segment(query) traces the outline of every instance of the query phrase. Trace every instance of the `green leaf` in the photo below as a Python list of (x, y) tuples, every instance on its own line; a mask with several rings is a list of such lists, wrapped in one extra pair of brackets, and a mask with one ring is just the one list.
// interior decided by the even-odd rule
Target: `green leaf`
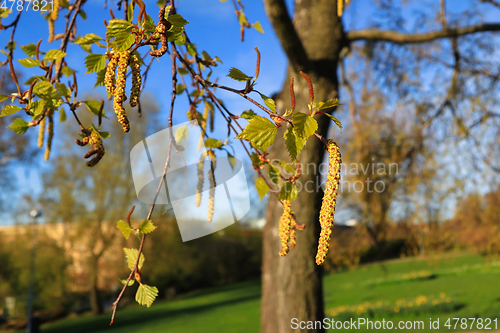
[(288, 128), (284, 134), (285, 142), (286, 147), (292, 160), (296, 160), (297, 157), (305, 145), (307, 141), (307, 139), (299, 137), (292, 128)]
[(102, 70), (106, 67), (106, 56), (103, 54), (89, 54), (85, 59), (85, 65), (87, 69), (86, 73), (84, 74), (98, 72)]
[(271, 98), (259, 93), (261, 97), (266, 105), (272, 112), (277, 113), (276, 106), (276, 105), (275, 101)]
[[(128, 286), (132, 286), (133, 285), (135, 281), (134, 279), (130, 279), (128, 283)], [(123, 279), (119, 279), (119, 280), (124, 286), (127, 282), (127, 280), (125, 279), (121, 280)]]
[(50, 82), (46, 81), (43, 81), (36, 83), (33, 89), (33, 93), (37, 96), (47, 101), (46, 107), (56, 109), (62, 102), (59, 94), (55, 88), (54, 88)]
[(65, 108), (60, 108), (59, 112), (60, 114), (59, 118), (59, 122), (61, 123), (65, 121), (66, 121), (66, 113), (64, 109)]
[(183, 142), (184, 140), (188, 138), (189, 132), (188, 127), (186, 126), (182, 126), (176, 129), (178, 130), (175, 131), (175, 135), (174, 135), (176, 143), (179, 144)]
[(213, 61), (211, 60), (213, 60), (210, 56), (206, 51), (202, 51), (202, 56), (203, 60)]
[(57, 49), (52, 49), (54, 50), (50, 50), (45, 54), (44, 59), (45, 60), (49, 62), (52, 61), (58, 60), (63, 58), (67, 55), (66, 53), (62, 51)]
[(106, 33), (106, 37), (109, 41), (114, 38), (113, 45), (116, 51), (122, 51), (128, 49), (135, 41), (134, 35), (132, 34), (133, 26), (130, 22), (122, 19), (111, 19), (108, 24)]
[(25, 45), (20, 47), (23, 51), (28, 57), (32, 57), (36, 55), (36, 45), (32, 43)]
[(190, 74), (189, 73), (189, 71), (183, 68), (177, 68), (179, 74), (184, 75)]
[(314, 103), (314, 105), (317, 109), (317, 111), (326, 109), (337, 106), (341, 105), (339, 102), (338, 98), (334, 99), (333, 99), (326, 101), (328, 102), (322, 102)]
[(265, 164), (259, 157), (259, 155), (254, 152), (252, 152), (251, 156), (252, 166), (257, 167), (262, 165)]
[(71, 68), (67, 66), (63, 66), (61, 70), (61, 73), (67, 77), (71, 76), (75, 71), (71, 69)]
[(16, 118), (13, 122), (8, 128), (12, 130), (17, 134), (24, 134), (27, 130), (29, 127), (27, 122), (20, 118)]
[(108, 132), (104, 131), (98, 131), (98, 132), (102, 139), (106, 139), (112, 135)]
[(182, 27), (189, 23), (189, 22), (184, 19), (180, 14), (175, 14), (173, 15), (168, 17), (167, 20), (168, 21), (173, 25), (176, 26), (182, 26)]
[(292, 115), (292, 122), (294, 126), (293, 129), (298, 136), (305, 139), (314, 134), (318, 127), (317, 121), (313, 118), (307, 114), (299, 112)]
[(263, 30), (261, 25), (259, 21), (256, 21), (256, 22), (252, 24), (253, 28), (254, 28), (259, 32), (263, 34), (264, 34), (264, 30)]
[(94, 88), (101, 86), (104, 86), (104, 80), (106, 72), (106, 68), (104, 68), (97, 73), (96, 82), (94, 86)]
[(280, 172), (279, 168), (276, 168), (270, 164), (268, 164), (269, 170), (269, 176), (270, 178), (273, 183), (278, 184), (279, 182), (280, 176)]
[(261, 178), (260, 177), (256, 179), (255, 185), (261, 201), (262, 201), (263, 197), (269, 192), (269, 188), (265, 181)]
[(265, 118), (260, 116), (254, 116), (254, 118), (250, 119), (248, 124), (245, 128), (236, 138), (241, 139), (247, 140), (252, 143), (256, 147), (265, 151), (273, 144), (277, 132), (277, 128), (272, 122)]
[(12, 13), (12, 11), (11, 10), (6, 8), (7, 7), (4, 7), (0, 8), (0, 18), (7, 18), (10, 13)]
[(241, 81), (239, 82), (251, 80), (253, 78), (248, 76), (238, 69), (233, 67), (232, 67), (228, 75), (225, 75), (237, 81)]
[(340, 128), (342, 134), (342, 131), (343, 127), (341, 122), (336, 118), (330, 114), (326, 113), (323, 113), (327, 116), (332, 120), (334, 121), (336, 125)]
[(92, 33), (86, 34), (88, 35), (78, 37), (74, 40), (74, 44), (80, 45), (87, 44), (92, 44), (99, 41), (103, 40), (101, 37), (96, 34)]
[(196, 46), (193, 44), (191, 43), (187, 45), (187, 48), (188, 54), (194, 57), (198, 54), (197, 53)]
[(45, 101), (42, 99), (38, 100), (31, 100), (29, 104), (29, 110), (33, 115), (33, 119), (38, 119), (39, 117), (42, 113), (45, 106)]
[(144, 284), (140, 284), (138, 290), (137, 289), (135, 300), (141, 305), (145, 305), (148, 307), (150, 307), (158, 295), (158, 290), (156, 287), (152, 287)]
[(257, 114), (253, 111), (251, 110), (247, 110), (243, 112), (240, 116), (242, 118), (246, 119), (250, 119), (254, 118)]
[(130, 1), (129, 5), (128, 3), (127, 14), (127, 21), (131, 22), (133, 21), (134, 11), (135, 3), (134, 1)]
[(10, 96), (6, 95), (0, 94), (0, 103), (10, 98)]
[[(86, 106), (90, 112), (91, 111), (93, 113), (98, 116), (99, 115), (99, 111), (101, 106), (101, 102), (93, 100), (88, 100), (90, 101), (83, 101), (83, 102)], [(107, 118), (103, 108), (102, 115), (103, 117)]]
[(185, 90), (185, 86), (182, 84), (177, 84), (176, 87), (176, 94), (178, 95), (182, 94)]
[(140, 233), (144, 234), (148, 234), (154, 231), (157, 227), (153, 224), (151, 220), (143, 220), (140, 224), (138, 229)]
[(296, 199), (298, 195), (298, 190), (296, 185), (289, 181), (286, 181), (281, 188), (278, 198), (281, 200), (286, 200), (291, 201)]
[(211, 138), (207, 138), (204, 143), (205, 147), (208, 148), (216, 149), (222, 147), (223, 143), (219, 140), (218, 140)]
[[(129, 248), (124, 248), (124, 250), (126, 257), (127, 262), (129, 269), (133, 270), (134, 267), (138, 256), (138, 251), (137, 249)], [(145, 258), (144, 257), (143, 253), (141, 253), (138, 264), (138, 269), (141, 269), (144, 263)]]
[(37, 67), (41, 66), (41, 64), (38, 60), (31, 58), (25, 58), (23, 59), (18, 59), (18, 62), (24, 67), (28, 68), (33, 67)]
[(125, 222), (123, 220), (119, 220), (117, 223), (117, 228), (122, 232), (123, 236), (127, 239), (129, 238), (131, 231), (132, 233), (132, 228)]
[(8, 116), (17, 112), (21, 110), (22, 110), (22, 108), (14, 105), (6, 105), (2, 110), (0, 116), (1, 117), (3, 117)]
[(233, 170), (234, 168), (236, 163), (236, 159), (233, 155), (228, 152), (227, 151), (228, 160), (232, 168)]
[(69, 97), (70, 96), (70, 92), (67, 88), (65, 84), (61, 83), (56, 83), (56, 89), (61, 96)]

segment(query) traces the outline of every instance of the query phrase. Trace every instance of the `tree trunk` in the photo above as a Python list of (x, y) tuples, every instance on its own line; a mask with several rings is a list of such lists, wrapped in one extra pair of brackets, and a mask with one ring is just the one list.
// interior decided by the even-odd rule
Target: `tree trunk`
[(98, 265), (99, 257), (92, 254), (90, 271), (91, 273), (90, 284), (91, 282), (90, 288), (89, 295), (92, 314), (98, 315), (103, 313), (102, 301), (100, 295), (98, 287)]
[[(261, 320), (261, 332), (270, 333), (278, 333), (295, 331), (312, 332), (324, 332), (322, 328), (292, 330), (292, 319), (296, 317), (298, 321), (322, 321), (324, 316), (322, 281), (322, 268), (316, 265), (315, 260), (320, 229), (319, 213), (323, 191), (319, 186), (321, 182), (319, 167), (323, 160), (325, 152), (324, 144), (312, 136), (298, 158), (302, 166), (303, 172), (297, 183), (299, 191), (298, 199), (293, 202), (292, 207), (298, 223), (307, 225), (305, 229), (297, 232), (297, 246), (285, 257), (279, 257), (278, 253), (281, 247), (278, 232), (278, 222), (283, 210), (281, 205), (274, 196), (270, 196), (266, 216), (267, 223), (264, 232)], [(286, 19), (278, 11), (283, 10), (284, 0), (265, 0), (266, 11), (281, 41), (289, 60), (288, 75), (295, 77), (296, 111), (308, 112), (309, 95), (306, 82), (297, 71), (302, 70), (310, 76), (314, 85), (315, 101), (325, 101), (338, 96), (338, 87), (337, 66), (340, 52), (345, 43), (344, 32), (336, 11), (336, 0), (296, 0), (293, 25), (307, 58), (306, 64), (300, 60), (300, 51), (290, 47), (294, 41), (286, 40), (292, 32), (283, 30), (286, 25)], [(282, 126), (278, 132), (275, 143), (270, 150), (270, 158), (289, 160), (288, 154), (284, 146), (283, 134), (286, 126)], [(283, 87), (277, 98), (277, 105), (280, 112), (290, 108), (289, 83), (286, 79)], [(319, 126), (317, 132), (327, 138), (330, 119), (323, 115), (316, 116)]]

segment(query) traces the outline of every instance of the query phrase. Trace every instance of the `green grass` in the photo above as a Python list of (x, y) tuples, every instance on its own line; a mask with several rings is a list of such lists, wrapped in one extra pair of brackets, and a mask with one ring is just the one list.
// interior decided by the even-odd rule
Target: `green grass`
[[(429, 318), (440, 319), (441, 329), (432, 332), (452, 332), (460, 329), (450, 330), (443, 326), (447, 318), (454, 317), (464, 318), (469, 317), (500, 317), (500, 266), (489, 266), (482, 257), (473, 255), (460, 255), (446, 258), (428, 260), (408, 259), (361, 266), (351, 271), (345, 271), (325, 276), (324, 282), (325, 298), (325, 309), (330, 309), (341, 306), (350, 306), (381, 301), (393, 304), (399, 299), (415, 299), (418, 295), (438, 297), (443, 292), (457, 303), (461, 304), (461, 308), (451, 313), (418, 314), (394, 315), (387, 319), (396, 322), (400, 320), (424, 320), (426, 329), (417, 332), (432, 331), (428, 327)], [(185, 332), (189, 333), (206, 332), (259, 332), (260, 281), (250, 281), (248, 282), (196, 291), (168, 301), (157, 302), (150, 308), (135, 306), (119, 309), (113, 326), (109, 327), (110, 314), (94, 317), (88, 315), (64, 320), (42, 326), (42, 333), (58, 333), (67, 332), (76, 333), (125, 332), (129, 333), (150, 332)], [(430, 271), (432, 278), (411, 278), (411, 273), (424, 272), (426, 277)], [(373, 331), (358, 329), (357, 333)]]

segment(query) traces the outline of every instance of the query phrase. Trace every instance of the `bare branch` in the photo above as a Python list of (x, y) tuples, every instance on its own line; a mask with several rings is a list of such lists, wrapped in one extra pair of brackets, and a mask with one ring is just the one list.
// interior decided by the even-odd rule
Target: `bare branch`
[(349, 41), (357, 41), (364, 40), (390, 42), (400, 44), (423, 43), (445, 38), (450, 38), (483, 32), (500, 31), (500, 23), (486, 23), (472, 26), (457, 28), (448, 27), (442, 30), (418, 34), (409, 34), (386, 30), (370, 29), (349, 32), (346, 34)]
[(499, 8), (500, 8), (500, 3), (494, 0), (478, 0), (484, 3), (489, 3)]
[(284, 0), (264, 0), (266, 13), (270, 20), (287, 56), (289, 62), (297, 74), (301, 71), (307, 71), (308, 67), (309, 67), (307, 54), (290, 17)]

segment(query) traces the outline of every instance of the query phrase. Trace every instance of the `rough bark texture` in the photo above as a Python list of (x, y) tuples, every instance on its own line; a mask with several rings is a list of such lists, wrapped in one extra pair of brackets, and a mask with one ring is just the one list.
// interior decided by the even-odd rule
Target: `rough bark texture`
[[(322, 191), (317, 185), (321, 182), (318, 168), (325, 154), (324, 145), (315, 138), (311, 138), (298, 158), (303, 166), (303, 173), (299, 180), (302, 185), (298, 198), (292, 205), (292, 209), (296, 214), (297, 222), (306, 225), (305, 230), (297, 232), (297, 246), (285, 257), (279, 257), (280, 243), (278, 235), (278, 223), (283, 207), (274, 197), (270, 197), (266, 217), (267, 222), (264, 233), (263, 276), (263, 296), (261, 308), (261, 332), (278, 333), (295, 331), (312, 332), (323, 332), (321, 328), (315, 329), (292, 330), (291, 325), (292, 318), (296, 318), (300, 321), (312, 321), (323, 320), (324, 315), (322, 281), (322, 269), (316, 265), (315, 258), (320, 228), (319, 221), (319, 213), (322, 195)], [(340, 52), (344, 44), (345, 38), (342, 25), (336, 14), (336, 0), (297, 0), (293, 24), (307, 56), (307, 63), (302, 63), (302, 57), (293, 57), (289, 55), (290, 50), (285, 49), (290, 62), (287, 76), (294, 76), (296, 84), (297, 111), (308, 112), (307, 105), (309, 101), (307, 85), (305, 81), (296, 71), (302, 69), (310, 76), (314, 84), (315, 101), (324, 101), (338, 96), (337, 66)], [(288, 37), (282, 37), (284, 24), (282, 15), (273, 17), (273, 13), (282, 13), (284, 4), (283, 0), (265, 0), (266, 10), (281, 40)], [(282, 137), (285, 129), (284, 125), (278, 132), (276, 142), (270, 150), (270, 158), (289, 160)], [(287, 80), (277, 99), (277, 105), (281, 113), (290, 106), (289, 86)], [(325, 116), (317, 117), (319, 125), (318, 132), (327, 138), (330, 120)], [(288, 44), (297, 42), (288, 40)]]

